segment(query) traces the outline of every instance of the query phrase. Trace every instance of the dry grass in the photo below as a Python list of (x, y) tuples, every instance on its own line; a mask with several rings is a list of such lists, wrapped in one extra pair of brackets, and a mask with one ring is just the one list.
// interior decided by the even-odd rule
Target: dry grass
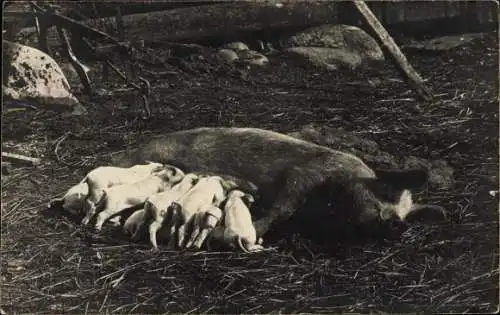
[[(8, 313), (38, 312), (43, 313), (259, 313), (282, 312), (287, 313), (378, 312), (492, 312), (498, 305), (498, 197), (491, 197), (489, 190), (498, 190), (498, 61), (496, 33), (479, 43), (437, 56), (408, 56), (434, 87), (436, 102), (425, 108), (412, 98), (393, 67), (350, 73), (321, 73), (275, 61), (266, 69), (250, 71), (246, 79), (239, 78), (230, 70), (199, 61), (189, 66), (197, 75), (182, 73), (163, 82), (154, 82), (157, 100), (152, 104), (157, 116), (146, 122), (136, 119), (133, 96), (125, 93), (106, 100), (84, 99), (91, 112), (89, 117), (62, 119), (60, 115), (48, 112), (13, 112), (3, 118), (3, 150), (42, 158), (44, 162), (37, 168), (13, 168), (8, 175), (2, 174), (1, 246), (2, 308)], [(396, 238), (319, 245), (299, 235), (290, 235), (275, 243), (281, 249), (277, 252), (248, 255), (238, 253), (161, 251), (153, 255), (146, 244), (133, 244), (110, 227), (98, 236), (79, 226), (78, 219), (44, 209), (47, 201), (78, 181), (91, 168), (107, 162), (111, 153), (122, 150), (150, 134), (199, 126), (256, 126), (288, 132), (312, 122), (346, 129), (378, 142), (383, 150), (401, 157), (408, 155), (446, 159), (455, 170), (456, 183), (453, 189), (445, 191), (429, 191), (418, 196), (419, 200), (438, 203), (449, 210), (450, 218), (442, 225), (412, 225)], [(380, 79), (376, 89), (368, 82)], [(124, 104), (131, 108), (119, 109)]]

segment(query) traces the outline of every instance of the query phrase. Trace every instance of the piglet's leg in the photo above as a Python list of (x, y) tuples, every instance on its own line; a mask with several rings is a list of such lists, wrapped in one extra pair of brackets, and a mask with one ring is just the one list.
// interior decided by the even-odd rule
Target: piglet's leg
[(212, 215), (207, 215), (203, 217), (202, 223), (199, 223), (204, 227), (203, 228), (200, 233), (197, 237), (194, 243), (194, 247), (198, 249), (200, 249), (203, 243), (209, 234), (213, 231), (220, 219), (220, 217)]
[(199, 212), (197, 213), (196, 213), (193, 219), (194, 222), (192, 231), (189, 240), (186, 244), (185, 247), (187, 248), (191, 248), (196, 240), (199, 236), (201, 232), (202, 228), (202, 225), (204, 225), (203, 219), (205, 215), (205, 212)]
[(180, 224), (180, 208), (176, 203), (175, 205), (171, 205), (167, 210), (171, 212), (171, 218), (167, 223), (167, 227), (169, 231), (169, 241), (167, 245), (168, 250), (169, 249), (174, 249), (176, 246), (176, 233)]
[(87, 225), (95, 214), (96, 210), (96, 206), (94, 202), (87, 198), (85, 208), (86, 208), (85, 215), (81, 222), (83, 225)]
[(115, 216), (113, 217), (108, 221), (110, 222), (116, 227), (120, 226), (121, 222), (120, 224), (121, 217), (119, 216)]
[(248, 251), (251, 252), (259, 252), (264, 250), (264, 247), (262, 245), (254, 244), (255, 245), (251, 245), (248, 247)]
[(64, 200), (63, 198), (56, 198), (52, 199), (48, 202), (47, 207), (48, 208), (62, 207)]
[(184, 247), (183, 246), (184, 241), (186, 234), (186, 223), (184, 223), (179, 226), (177, 230), (178, 236), (177, 246), (180, 248)]
[(153, 248), (158, 249), (157, 240), (157, 234), (158, 230), (161, 228), (161, 224), (162, 223), (155, 220), (153, 221), (152, 221), (149, 227), (149, 235), (150, 241), (153, 246)]
[(108, 207), (102, 211), (97, 215), (97, 221), (96, 219), (95, 229), (96, 231), (100, 231), (105, 221), (114, 215), (118, 213), (123, 209), (127, 208), (127, 205), (119, 205), (112, 208)]
[(136, 229), (131, 237), (131, 239), (133, 242), (137, 242), (141, 240), (143, 234), (145, 233), (146, 223), (145, 221), (141, 221), (138, 225)]
[(200, 249), (203, 243), (209, 234), (212, 229), (210, 228), (203, 228), (193, 243), (193, 245), (192, 246), (197, 249)]

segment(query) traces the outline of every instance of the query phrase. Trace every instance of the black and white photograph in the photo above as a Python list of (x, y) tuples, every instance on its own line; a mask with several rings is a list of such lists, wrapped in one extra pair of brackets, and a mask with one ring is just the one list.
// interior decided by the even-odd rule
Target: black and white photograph
[(499, 275), (499, 72), (498, 1), (252, 0), (228, 1), (178, 0), (46, 1), (2, 1), (2, 50), (0, 315), (23, 314), (333, 314), (356, 313), (498, 313), (500, 292)]

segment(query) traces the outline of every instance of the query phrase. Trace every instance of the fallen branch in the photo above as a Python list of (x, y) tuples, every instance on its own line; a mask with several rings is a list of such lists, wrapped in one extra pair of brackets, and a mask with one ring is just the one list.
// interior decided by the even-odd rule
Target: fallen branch
[(58, 26), (57, 29), (63, 45), (64, 50), (71, 63), (73, 67), (76, 71), (84, 87), (86, 93), (90, 95), (92, 93), (92, 89), (89, 77), (87, 73), (88, 72), (88, 68), (80, 62), (74, 53), (71, 47), (66, 30), (63, 28)]
[(18, 162), (16, 163), (26, 164), (30, 164), (34, 166), (38, 165), (42, 162), (39, 158), (35, 158), (22, 155), (4, 152), (2, 152), (2, 159), (11, 160), (13, 163)]
[(69, 29), (72, 33), (79, 34), (83, 37), (83, 36), (91, 38), (99, 38), (106, 41), (119, 45), (119, 41), (115, 38), (99, 30), (86, 25), (85, 24), (60, 14), (56, 12), (52, 12), (43, 8), (32, 1), (30, 4), (44, 15), (46, 19), (51, 21), (51, 25), (56, 24), (57, 26)]
[(429, 89), (425, 86), (424, 81), (411, 65), (392, 38), (367, 5), (365, 1), (355, 0), (354, 3), (366, 23), (372, 31), (376, 34), (377, 38), (389, 52), (391, 57), (400, 71), (402, 71), (419, 96), (426, 101), (430, 101), (432, 99), (432, 95)]

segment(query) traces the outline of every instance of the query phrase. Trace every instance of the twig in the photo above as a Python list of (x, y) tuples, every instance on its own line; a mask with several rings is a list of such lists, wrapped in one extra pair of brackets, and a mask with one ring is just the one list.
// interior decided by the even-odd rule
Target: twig
[(67, 132), (57, 140), (56, 145), (54, 151), (54, 153), (58, 161), (67, 166), (72, 166), (72, 164), (68, 163), (61, 158), (58, 154), (59, 147), (62, 142), (71, 134), (71, 132)]
[(42, 162), (41, 161), (39, 158), (35, 158), (22, 155), (18, 154), (9, 153), (5, 152), (2, 152), (2, 158), (9, 159), (13, 161), (14, 162), (24, 163), (28, 163), (34, 166), (38, 165)]

